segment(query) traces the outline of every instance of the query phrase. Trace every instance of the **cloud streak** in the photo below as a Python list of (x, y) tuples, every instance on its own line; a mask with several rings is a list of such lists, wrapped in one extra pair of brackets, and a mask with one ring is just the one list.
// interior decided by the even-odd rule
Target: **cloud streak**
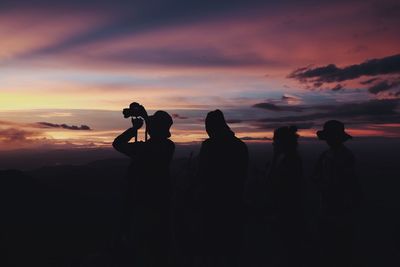
[(289, 106), (277, 105), (273, 103), (265, 102), (261, 103), (254, 104), (253, 107), (262, 109), (270, 111), (279, 112), (285, 111), (294, 112), (301, 112), (306, 108), (299, 106)]
[(85, 125), (78, 126), (74, 125), (61, 124), (57, 124), (46, 122), (39, 122), (37, 123), (40, 127), (45, 128), (59, 128), (69, 130), (73, 130), (90, 131), (91, 129), (89, 126)]
[(256, 125), (258, 129), (267, 130), (273, 130), (281, 127), (293, 125), (302, 130), (303, 129), (310, 129), (316, 124), (313, 122), (294, 122), (292, 123), (263, 123), (261, 124), (257, 123)]
[(244, 137), (240, 137), (241, 140), (246, 141), (271, 141), (272, 139), (273, 138), (265, 137), (256, 137), (246, 136)]
[(189, 118), (186, 116), (181, 115), (177, 113), (173, 113), (172, 116), (173, 119), (178, 119), (185, 120)]
[(338, 82), (355, 79), (364, 76), (372, 76), (388, 74), (393, 74), (400, 73), (400, 54), (390, 56), (376, 59), (372, 59), (359, 64), (356, 64), (340, 68), (333, 64), (325, 65), (327, 66), (313, 68), (309, 67), (298, 69), (291, 73), (288, 77), (304, 82), (310, 81), (327, 83)]
[(277, 122), (284, 122), (288, 123), (310, 121), (314, 122), (318, 120), (333, 119), (343, 119), (357, 121), (355, 120), (361, 121), (364, 123), (372, 122), (377, 123), (396, 123), (400, 122), (400, 114), (397, 113), (396, 109), (399, 103), (399, 99), (387, 99), (385, 100), (373, 100), (365, 102), (355, 103), (348, 103), (336, 105), (329, 105), (315, 106), (315, 109), (319, 109), (322, 111), (318, 112), (296, 116), (289, 116), (269, 118), (260, 119), (258, 122), (266, 123)]
[(400, 78), (399, 80), (393, 81), (382, 81), (372, 86), (368, 89), (369, 92), (376, 95), (382, 92), (388, 91), (395, 88), (399, 87), (400, 83)]
[(34, 131), (30, 131), (22, 129), (14, 128), (9, 128), (5, 129), (0, 129), (0, 141), (5, 143), (9, 142), (13, 143), (16, 142), (28, 142), (30, 137), (34, 137), (38, 136), (38, 133)]

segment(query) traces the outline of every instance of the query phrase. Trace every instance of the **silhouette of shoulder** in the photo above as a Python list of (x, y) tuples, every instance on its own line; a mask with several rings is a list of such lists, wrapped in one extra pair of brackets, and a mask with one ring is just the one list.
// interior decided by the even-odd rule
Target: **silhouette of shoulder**
[(174, 142), (169, 139), (153, 140), (151, 139), (146, 143), (153, 148), (151, 148), (152, 151), (150, 152), (157, 154), (171, 154), (171, 157), (175, 149), (175, 145)]
[(345, 160), (350, 163), (353, 164), (354, 164), (356, 160), (354, 155), (352, 151), (345, 146), (343, 146), (340, 152), (344, 159)]
[(302, 160), (299, 154), (295, 153), (287, 155), (285, 155), (282, 160), (286, 165), (298, 166), (301, 166), (302, 162)]
[(209, 138), (205, 139), (202, 143), (204, 145), (208, 145), (216, 143), (237, 143), (237, 144), (247, 148), (246, 144), (240, 139), (233, 135), (223, 138)]
[[(202, 144), (201, 148), (201, 152), (205, 153), (210, 152), (212, 152), (208, 150), (216, 151), (214, 152), (219, 151), (218, 153), (222, 152), (226, 153), (233, 150), (242, 155), (246, 154), (247, 156), (248, 151), (247, 146), (243, 141), (238, 138), (234, 136), (232, 136), (228, 138), (209, 138), (203, 141)], [(222, 148), (223, 150), (220, 149)]]
[(173, 154), (175, 148), (175, 144), (169, 139), (159, 139), (155, 140), (151, 139), (146, 142), (141, 141), (132, 143), (130, 142), (122, 142), (114, 141), (113, 145), (116, 150), (130, 157), (143, 156), (143, 154), (150, 153), (154, 156), (165, 154)]
[(345, 146), (341, 146), (340, 148), (336, 149), (329, 149), (322, 152), (319, 158), (321, 160), (329, 158), (335, 158), (335, 160), (339, 160), (348, 164), (349, 165), (354, 165), (355, 163), (355, 157), (352, 151)]

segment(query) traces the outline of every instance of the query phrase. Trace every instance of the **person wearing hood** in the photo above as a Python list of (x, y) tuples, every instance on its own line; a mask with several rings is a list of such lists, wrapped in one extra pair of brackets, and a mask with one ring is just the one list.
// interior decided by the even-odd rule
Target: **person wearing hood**
[(212, 266), (237, 266), (239, 263), (239, 258), (241, 248), (243, 233), (243, 201), (244, 185), (247, 174), (248, 162), (248, 152), (247, 147), (244, 142), (237, 138), (226, 122), (223, 113), (219, 110), (208, 112), (205, 122), (206, 131), (209, 137), (202, 143), (199, 156), (199, 162), (198, 177), (201, 189), (200, 200), (203, 213), (204, 233), (203, 231), (205, 253), (208, 263)]

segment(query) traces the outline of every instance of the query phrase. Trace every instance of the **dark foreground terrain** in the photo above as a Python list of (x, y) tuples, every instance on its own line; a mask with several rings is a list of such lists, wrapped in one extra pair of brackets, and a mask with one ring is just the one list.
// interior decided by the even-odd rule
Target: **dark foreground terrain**
[[(1, 209), (0, 226), (1, 266), (121, 266), (122, 259), (130, 252), (114, 246), (113, 242), (118, 228), (122, 201), (122, 182), (129, 162), (121, 157), (107, 160), (99, 160), (83, 165), (65, 165), (36, 168), (24, 171), (12, 170), (0, 170), (0, 205)], [(356, 240), (354, 247), (357, 266), (399, 266), (400, 257), (400, 168), (396, 152), (400, 151), (398, 139), (391, 142), (370, 142), (367, 148), (363, 142), (354, 142), (350, 146), (357, 156), (357, 168), (364, 194), (362, 205), (357, 215)], [(279, 239), (274, 233), (267, 211), (260, 209), (265, 193), (258, 186), (258, 181), (264, 177), (265, 163), (270, 156), (269, 144), (250, 146), (251, 160), (248, 182), (246, 186), (246, 198), (248, 207), (243, 258), (244, 266), (274, 266), (277, 261), (276, 251), (279, 246)], [(195, 158), (189, 162), (188, 157), (190, 149), (186, 148), (178, 153), (173, 165), (175, 196), (173, 201), (175, 218), (174, 227), (173, 257), (177, 264), (188, 266), (189, 258), (201, 254), (196, 252), (196, 231), (199, 219), (195, 207), (191, 201), (191, 181), (195, 168)], [(304, 266), (315, 266), (317, 253), (316, 213), (318, 205), (318, 194), (313, 184), (307, 180), (305, 190), (305, 210), (307, 225), (303, 246)], [(314, 162), (324, 145), (304, 144), (301, 148), (307, 178), (310, 173)]]

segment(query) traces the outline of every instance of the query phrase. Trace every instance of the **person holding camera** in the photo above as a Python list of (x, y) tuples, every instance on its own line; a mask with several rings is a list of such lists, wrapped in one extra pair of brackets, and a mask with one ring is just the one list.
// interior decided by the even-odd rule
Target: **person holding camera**
[[(150, 117), (143, 106), (133, 102), (129, 109), (123, 109), (124, 117), (131, 117), (133, 126), (114, 139), (113, 146), (116, 150), (132, 159), (125, 187), (126, 193), (125, 206), (122, 221), (122, 235), (129, 240), (132, 236), (136, 260), (147, 266), (168, 266), (169, 257), (170, 233), (170, 205), (171, 189), (170, 166), (176, 145), (170, 139), (170, 128), (173, 123), (172, 117), (166, 111), (157, 111)], [(137, 142), (138, 130), (146, 123), (146, 137), (148, 132), (150, 138), (144, 142)], [(131, 138), (135, 138), (135, 142), (130, 142)]]

